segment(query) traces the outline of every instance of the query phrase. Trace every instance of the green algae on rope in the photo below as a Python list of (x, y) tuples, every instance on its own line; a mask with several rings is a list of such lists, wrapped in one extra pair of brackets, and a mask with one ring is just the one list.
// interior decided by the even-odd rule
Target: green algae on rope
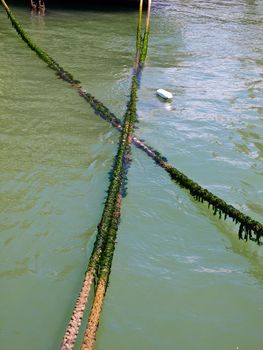
[(147, 13), (145, 30), (144, 35), (142, 41), (142, 45), (140, 59), (140, 64), (143, 65), (144, 65), (147, 55), (148, 49), (149, 33), (150, 29), (150, 25), (151, 7), (151, 0), (148, 0), (148, 8)]
[(56, 71), (57, 75), (64, 80), (72, 84), (77, 84), (80, 82), (76, 80), (75, 80), (71, 74), (66, 71), (54, 60), (44, 51), (35, 44), (30, 37), (23, 29), (10, 10), (8, 6), (4, 0), (1, 0), (2, 5), (3, 5), (10, 20), (13, 26), (19, 35), (22, 39), (43, 61), (47, 63), (50, 68)]
[[(97, 276), (98, 282), (97, 281), (96, 296), (98, 291), (101, 290), (101, 271), (101, 262), (105, 261), (104, 255), (112, 257), (107, 266), (107, 280), (104, 285), (104, 289), (103, 296), (100, 300), (101, 310), (108, 283), (111, 267), (111, 262), (113, 257), (115, 246), (115, 238), (117, 234), (121, 207), (121, 202), (124, 190), (125, 180), (131, 157), (131, 144), (136, 118), (137, 85), (136, 74), (136, 68), (132, 78), (132, 83), (130, 97), (124, 119), (119, 140), (119, 147), (112, 168), (110, 184), (107, 193), (107, 198), (104, 207), (101, 220), (98, 226), (96, 238), (91, 256), (88, 265), (81, 291), (78, 298), (73, 311), (72, 316), (66, 330), (61, 346), (61, 350), (68, 350), (73, 349), (76, 341), (83, 316), (87, 303), (92, 284)], [(87, 328), (88, 339), (91, 337), (94, 345), (97, 325), (90, 336), (90, 327)], [(91, 95), (85, 92), (85, 98), (97, 105), (96, 99)], [(97, 323), (99, 319), (100, 311), (97, 315)], [(84, 345), (86, 342), (86, 337), (84, 337)]]
[[(239, 234), (239, 239), (251, 240), (261, 244), (260, 238), (263, 236), (263, 225), (249, 216), (242, 213), (242, 212), (231, 205), (227, 204), (225, 201), (206, 189), (202, 187), (183, 173), (168, 163), (167, 158), (163, 156), (160, 152), (156, 150), (135, 136), (132, 137), (132, 142), (136, 147), (141, 149), (149, 156), (161, 167), (167, 172), (168, 172), (172, 179), (178, 183), (182, 187), (190, 191), (190, 193), (196, 200), (204, 202), (205, 201), (214, 209), (214, 215), (218, 214), (220, 219), (224, 213), (225, 220), (228, 217), (232, 218), (235, 223), (240, 225)], [(122, 130), (121, 121), (106, 108), (103, 104), (99, 102), (97, 113), (104, 119), (120, 131)], [(90, 105), (94, 103), (94, 109), (96, 112), (96, 102), (97, 100), (87, 93), (80, 91), (80, 95), (89, 101)]]
[(136, 49), (136, 61), (138, 64), (139, 58), (139, 54), (141, 50), (142, 32), (142, 16), (143, 4), (143, 0), (140, 0), (139, 10), (139, 14), (137, 30), (137, 34)]
[[(130, 157), (129, 156), (131, 139), (131, 135), (136, 118), (136, 109), (133, 102), (129, 102), (127, 111), (125, 115), (123, 128), (120, 137), (118, 151), (116, 156), (114, 162), (111, 180), (109, 187), (106, 201), (104, 207), (101, 220), (98, 226), (96, 238), (91, 256), (89, 260), (88, 266), (80, 294), (75, 305), (74, 310), (63, 339), (61, 347), (61, 350), (68, 350), (73, 348), (76, 341), (79, 329), (87, 303), (92, 283), (94, 282), (95, 276), (98, 276), (100, 272), (100, 260), (104, 253), (110, 230), (112, 226), (112, 221), (116, 219), (116, 212), (120, 212), (120, 204), (122, 189), (124, 184), (125, 170)], [(136, 88), (133, 78), (133, 88), (131, 94), (131, 101), (136, 98)], [(115, 221), (116, 231), (118, 226)]]
[(240, 240), (250, 240), (255, 242), (259, 245), (262, 245), (261, 239), (263, 236), (263, 225), (259, 222), (246, 215), (239, 210), (211, 192), (204, 188), (167, 162), (167, 159), (154, 149), (146, 144), (141, 140), (134, 136), (133, 137), (132, 141), (136, 147), (142, 150), (170, 175), (171, 178), (183, 188), (189, 191), (192, 197), (199, 202), (208, 202), (208, 208), (212, 207), (214, 215), (218, 215), (220, 219), (224, 216), (225, 221), (230, 216), (234, 223), (240, 225), (238, 235)]
[[(130, 95), (130, 99), (127, 106), (127, 110), (124, 119), (119, 145), (119, 150), (116, 157), (116, 161), (113, 170), (113, 177), (111, 182), (115, 180), (116, 173), (115, 168), (118, 161), (122, 161), (122, 168), (121, 172), (122, 176), (119, 180), (119, 191), (115, 202), (112, 206), (114, 210), (111, 217), (111, 224), (106, 239), (107, 239), (104, 250), (101, 256), (101, 261), (99, 265), (98, 277), (95, 294), (86, 329), (83, 339), (81, 350), (92, 350), (94, 346), (96, 338), (96, 333), (99, 325), (99, 321), (109, 281), (116, 242), (117, 233), (121, 214), (121, 205), (123, 194), (123, 190), (125, 183), (125, 179), (127, 175), (128, 168), (131, 161), (131, 149), (132, 135), (134, 131), (134, 126), (136, 121), (137, 105), (136, 107), (138, 85), (137, 81), (138, 77), (137, 75), (140, 65), (140, 61), (138, 61), (140, 54), (140, 46), (137, 42), (141, 40), (141, 35), (137, 35), (140, 33), (142, 24), (142, 12), (143, 0), (141, 0), (140, 3), (138, 24), (137, 33), (136, 53), (135, 66), (133, 73), (131, 89)], [(112, 187), (110, 183), (108, 194), (110, 194)]]
[[(103, 303), (108, 285), (109, 281), (109, 277), (111, 270), (112, 261), (116, 243), (116, 235), (118, 227), (120, 215), (120, 210), (119, 212), (117, 207), (116, 209), (109, 234), (109, 237), (107, 242), (107, 246), (104, 253), (100, 268), (100, 277), (98, 281), (95, 295), (92, 308), (90, 314), (86, 331), (84, 335), (81, 350), (92, 350), (96, 339), (96, 332), (98, 327), (100, 315), (102, 310)], [(121, 195), (119, 201), (119, 205), (120, 207)]]
[(255, 241), (258, 245), (262, 245), (261, 238), (263, 235), (263, 227), (261, 223), (244, 214), (233, 206), (228, 204), (223, 200), (198, 184), (189, 178), (184, 174), (175, 168), (166, 163), (164, 166), (171, 177), (174, 180), (182, 187), (190, 191), (190, 194), (197, 200), (202, 202), (206, 201), (208, 204), (208, 209), (211, 205), (214, 215), (218, 215), (220, 219), (224, 216), (225, 221), (227, 217), (233, 218), (232, 219), (235, 224), (239, 224), (239, 230), (238, 235), (240, 239)]
[[(154, 149), (143, 141), (134, 136), (132, 138), (132, 143), (138, 148), (142, 150), (167, 172), (170, 174), (171, 178), (177, 182), (182, 187), (190, 191), (190, 193), (195, 199), (208, 202), (214, 209), (214, 213), (219, 214), (219, 218), (223, 214), (232, 218), (235, 222), (235, 223), (240, 225), (239, 232), (239, 238), (242, 239), (255, 241), (259, 244), (261, 244), (261, 238), (263, 235), (263, 225), (257, 221), (239, 211), (239, 210), (228, 204), (223, 200), (217, 196), (203, 188), (167, 162), (167, 159)], [(43, 61), (47, 63), (49, 67), (57, 72), (58, 76), (69, 83), (76, 88), (80, 96), (86, 100), (98, 115), (120, 131), (122, 131), (121, 120), (114, 115), (104, 104), (82, 88), (77, 80), (75, 80), (71, 74), (65, 71), (48, 55), (41, 49), (35, 45), (29, 36), (17, 21), (6, 4), (4, 0), (1, 1), (12, 23), (17, 32), (26, 43)], [(146, 37), (144, 41), (146, 45)], [(140, 60), (144, 60), (142, 56)]]
[[(104, 250), (101, 256), (101, 261), (99, 266), (98, 277), (95, 296), (94, 299), (82, 345), (81, 350), (92, 350), (95, 342), (97, 329), (99, 324), (99, 320), (109, 280), (114, 252), (116, 243), (116, 239), (120, 216), (122, 195), (122, 190), (127, 170), (127, 166), (131, 160), (130, 153), (130, 147), (132, 139), (132, 134), (134, 130), (134, 125), (136, 121), (137, 80), (135, 69), (132, 79), (132, 84), (130, 98), (125, 116), (121, 135), (119, 143), (119, 149), (117, 154), (113, 172), (112, 181), (109, 188), (108, 194), (109, 196), (113, 190), (117, 196), (114, 196), (116, 200), (112, 202), (111, 223), (106, 236), (106, 242)], [(118, 179), (116, 187), (111, 184)], [(118, 168), (116, 172), (116, 167), (119, 163), (122, 169)]]

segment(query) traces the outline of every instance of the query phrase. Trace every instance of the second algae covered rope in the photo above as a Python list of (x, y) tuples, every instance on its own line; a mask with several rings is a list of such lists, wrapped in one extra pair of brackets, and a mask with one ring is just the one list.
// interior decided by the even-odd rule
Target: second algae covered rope
[[(240, 225), (239, 228), (239, 238), (247, 240), (248, 239), (255, 241), (260, 244), (260, 240), (263, 235), (263, 225), (242, 212), (211, 192), (204, 188), (167, 162), (167, 159), (161, 155), (158, 151), (154, 149), (143, 141), (134, 136), (132, 140), (133, 144), (145, 152), (149, 156), (170, 175), (172, 179), (176, 181), (181, 187), (187, 189), (194, 198), (201, 201), (205, 201), (214, 208), (214, 214), (218, 214), (219, 217), (223, 216), (232, 218), (235, 223)], [(70, 73), (67, 72), (47, 54), (35, 44), (17, 21), (6, 4), (4, 0), (1, 1), (12, 23), (17, 32), (31, 49), (36, 52), (39, 57), (49, 65), (58, 75), (60, 77), (76, 88), (80, 96), (86, 100), (98, 115), (120, 131), (122, 128), (120, 119), (115, 116), (103, 103), (89, 93), (87, 93), (73, 77)], [(145, 32), (143, 43), (148, 37)], [(143, 62), (143, 57), (140, 58)]]

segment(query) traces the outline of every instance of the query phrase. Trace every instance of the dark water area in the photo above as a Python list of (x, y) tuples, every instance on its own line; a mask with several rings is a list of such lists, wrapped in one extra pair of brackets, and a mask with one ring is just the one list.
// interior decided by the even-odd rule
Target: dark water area
[[(125, 11), (129, 10), (136, 11), (138, 7), (139, 0), (102, 0), (98, 1), (82, 0), (76, 0), (72, 1), (66, 0), (67, 1), (61, 0), (45, 0), (45, 4), (47, 9), (60, 9), (81, 10), (88, 11), (93, 10), (102, 11), (106, 10), (107, 11), (121, 11), (125, 10)], [(30, 0), (12, 0), (7, 2), (8, 4), (25, 8), (30, 8)], [(144, 1), (144, 7), (148, 6), (147, 5), (147, 1)]]
[[(60, 80), (19, 38), (1, 7), (0, 16), (0, 231), (0, 350), (58, 350), (85, 272), (108, 186), (108, 176), (117, 147), (119, 133), (97, 116), (69, 85)], [(109, 287), (97, 337), (96, 350), (262, 350), (263, 298), (263, 246), (259, 247), (252, 242), (245, 243), (237, 239), (237, 227), (229, 220), (219, 220), (207, 206), (194, 200), (188, 192), (175, 185), (166, 174), (139, 150), (132, 148), (133, 161), (129, 170), (127, 195), (123, 201), (122, 215)], [(172, 164), (196, 181), (255, 219), (263, 220), (263, 0), (157, 0), (153, 2), (148, 55), (138, 95), (138, 127), (135, 133), (167, 157)], [(137, 11), (101, 6), (97, 9), (72, 9), (48, 7), (46, 16), (32, 15), (23, 1), (23, 6), (11, 6), (14, 14), (34, 41), (80, 81), (85, 89), (97, 97), (119, 117), (123, 117), (128, 97), (135, 51)], [(169, 102), (160, 101), (155, 94), (159, 87), (171, 91), (175, 97)]]

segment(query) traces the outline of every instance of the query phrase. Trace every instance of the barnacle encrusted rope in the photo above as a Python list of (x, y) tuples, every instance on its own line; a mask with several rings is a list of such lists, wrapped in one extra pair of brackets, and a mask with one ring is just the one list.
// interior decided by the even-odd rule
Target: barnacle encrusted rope
[[(161, 155), (158, 151), (154, 149), (143, 141), (134, 136), (133, 136), (132, 141), (134, 145), (142, 150), (156, 162), (160, 166), (169, 173), (173, 180), (175, 180), (182, 187), (190, 191), (190, 193), (194, 198), (198, 198), (202, 201), (207, 201), (207, 203), (216, 209), (219, 215), (221, 213), (232, 218), (236, 223), (240, 225), (239, 236), (240, 239), (250, 239), (260, 244), (260, 239), (263, 235), (263, 225), (259, 222), (254, 220), (229, 204), (217, 196), (205, 189), (167, 162), (167, 159)], [(77, 88), (78, 94), (86, 100), (98, 115), (120, 131), (122, 130), (121, 120), (117, 117), (100, 101), (82, 88), (72, 76), (70, 73), (66, 73), (52, 58), (34, 44), (27, 33), (22, 28), (18, 23), (7, 6), (4, 0), (1, 0), (12, 23), (18, 33), (31, 49), (37, 53), (39, 57), (49, 65), (49, 67), (55, 70), (61, 78), (65, 80)]]

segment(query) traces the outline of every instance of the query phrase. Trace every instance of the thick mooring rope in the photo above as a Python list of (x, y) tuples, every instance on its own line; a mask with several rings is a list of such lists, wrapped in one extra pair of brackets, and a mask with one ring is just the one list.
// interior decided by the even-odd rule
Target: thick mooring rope
[(96, 332), (99, 324), (99, 320), (108, 284), (115, 247), (120, 215), (122, 195), (122, 188), (124, 184), (124, 180), (129, 163), (131, 159), (130, 148), (134, 126), (136, 119), (137, 80), (136, 74), (134, 74), (132, 80), (132, 84), (130, 100), (124, 121), (122, 134), (126, 135), (126, 140), (124, 143), (122, 135), (121, 148), (125, 149), (122, 158), (122, 168), (121, 172), (122, 176), (118, 175), (119, 191), (116, 202), (113, 206), (114, 210), (111, 219), (111, 225), (106, 237), (107, 241), (102, 255), (98, 273), (98, 278), (95, 295), (83, 340), (81, 350), (92, 350), (96, 339)]
[(100, 262), (101, 258), (105, 253), (105, 247), (107, 242), (106, 250), (108, 250), (108, 240), (112, 240), (112, 236), (116, 235), (119, 219), (122, 195), (126, 171), (128, 167), (131, 158), (130, 153), (131, 136), (136, 118), (136, 96), (137, 92), (136, 81), (133, 76), (131, 95), (126, 114), (125, 114), (123, 127), (120, 137), (118, 151), (115, 159), (108, 193), (101, 220), (98, 226), (97, 234), (92, 253), (88, 265), (81, 291), (76, 303), (73, 313), (61, 345), (61, 350), (66, 350), (73, 349), (79, 330), (90, 291), (95, 278), (100, 272)]
[[(118, 151), (114, 162), (109, 189), (102, 216), (98, 229), (96, 239), (85, 276), (81, 291), (76, 303), (69, 323), (66, 330), (61, 346), (61, 350), (66, 350), (73, 349), (76, 341), (83, 316), (87, 303), (92, 284), (96, 275), (98, 278), (96, 293), (96, 297), (103, 284), (104, 291), (103, 296), (100, 300), (100, 310), (101, 310), (108, 283), (115, 246), (115, 240), (117, 233), (119, 221), (122, 197), (126, 175), (131, 158), (131, 149), (130, 149), (136, 116), (137, 82), (136, 73), (140, 63), (136, 61), (135, 67), (132, 79), (131, 93), (127, 108), (119, 141)], [(86, 344), (94, 344), (96, 331), (97, 327), (90, 327), (90, 324), (97, 324), (99, 319), (100, 312), (94, 315), (94, 302), (89, 320), (89, 324), (84, 338), (82, 347), (86, 348)], [(140, 12), (137, 33), (140, 29), (142, 12)], [(136, 59), (138, 56), (139, 46), (136, 46)], [(140, 39), (141, 37), (137, 35), (137, 44)]]
[[(259, 244), (261, 243), (260, 239), (263, 235), (263, 225), (249, 216), (244, 214), (233, 206), (228, 204), (223, 200), (198, 184), (167, 162), (167, 159), (161, 155), (158, 151), (154, 149), (143, 141), (134, 136), (132, 139), (133, 144), (142, 150), (156, 162), (161, 167), (170, 174), (171, 178), (177, 182), (182, 187), (190, 191), (190, 193), (196, 200), (205, 201), (214, 208), (214, 214), (218, 213), (219, 217), (223, 216), (232, 218), (235, 223), (240, 225), (239, 230), (239, 238), (242, 239), (255, 241)], [(104, 104), (81, 87), (77, 80), (74, 79), (71, 74), (65, 71), (48, 55), (41, 49), (36, 46), (28, 35), (17, 21), (6, 4), (4, 0), (1, 1), (15, 29), (21, 37), (31, 49), (37, 53), (40, 58), (48, 64), (48, 66), (56, 71), (60, 78), (68, 82), (76, 88), (80, 96), (86, 100), (98, 115), (120, 131), (122, 130), (121, 120), (112, 113)]]
[[(89, 317), (87, 327), (83, 339), (81, 350), (93, 350), (94, 345), (96, 338), (96, 334), (98, 327), (103, 304), (108, 286), (116, 240), (117, 232), (119, 223), (121, 202), (122, 197), (120, 192), (117, 206), (116, 206), (108, 236), (107, 237), (107, 242), (101, 260), (96, 291)], [(129, 136), (127, 140), (127, 156), (129, 157), (133, 130), (136, 117), (136, 100), (138, 85), (138, 72), (142, 70), (143, 65), (140, 59), (141, 52), (143, 48), (141, 45), (148, 45), (148, 41), (141, 44), (142, 38), (142, 12), (143, 0), (140, 1), (138, 24), (137, 31), (136, 52), (135, 67), (132, 81), (130, 105), (128, 112), (130, 111), (132, 117), (130, 121), (129, 132)], [(149, 24), (147, 29), (149, 30)]]
[(139, 65), (140, 57), (141, 48), (142, 36), (142, 18), (143, 4), (143, 0), (140, 0), (139, 9), (139, 14), (138, 21), (137, 32), (136, 49), (136, 63), (137, 67)]
[(44, 51), (40, 48), (33, 42), (28, 34), (24, 31), (22, 27), (16, 19), (14, 15), (13, 15), (5, 1), (6, 0), (1, 0), (2, 5), (3, 5), (10, 20), (13, 26), (19, 35), (26, 44), (45, 62), (46, 62), (51, 69), (55, 70), (58, 76), (60, 77), (64, 80), (72, 84), (77, 84), (80, 82), (76, 80), (75, 80), (71, 74), (66, 71), (54, 60)]
[(140, 64), (143, 65), (144, 65), (146, 58), (148, 50), (148, 45), (150, 26), (151, 6), (151, 0), (148, 0), (148, 8), (147, 13), (145, 30), (144, 35), (142, 41), (142, 46), (140, 56)]
[[(101, 258), (95, 296), (93, 302), (83, 340), (81, 350), (93, 350), (96, 338), (96, 333), (99, 325), (99, 321), (108, 285), (112, 264), (116, 241), (117, 232), (119, 223), (121, 204), (122, 197), (120, 191), (112, 219), (111, 226), (107, 238), (105, 249)], [(142, 65), (139, 58), (142, 49), (141, 45), (142, 35), (141, 37), (142, 27), (142, 12), (143, 0), (140, 1), (138, 24), (137, 31), (136, 53), (135, 66), (132, 81), (130, 100), (123, 127), (128, 126), (128, 135), (126, 145), (126, 153), (125, 157), (129, 162), (131, 159), (131, 154), (130, 149), (134, 127), (134, 124), (136, 120), (136, 105), (138, 85), (138, 71), (142, 69)], [(128, 170), (124, 163), (123, 173)], [(127, 122), (127, 113), (130, 114), (130, 120)]]

